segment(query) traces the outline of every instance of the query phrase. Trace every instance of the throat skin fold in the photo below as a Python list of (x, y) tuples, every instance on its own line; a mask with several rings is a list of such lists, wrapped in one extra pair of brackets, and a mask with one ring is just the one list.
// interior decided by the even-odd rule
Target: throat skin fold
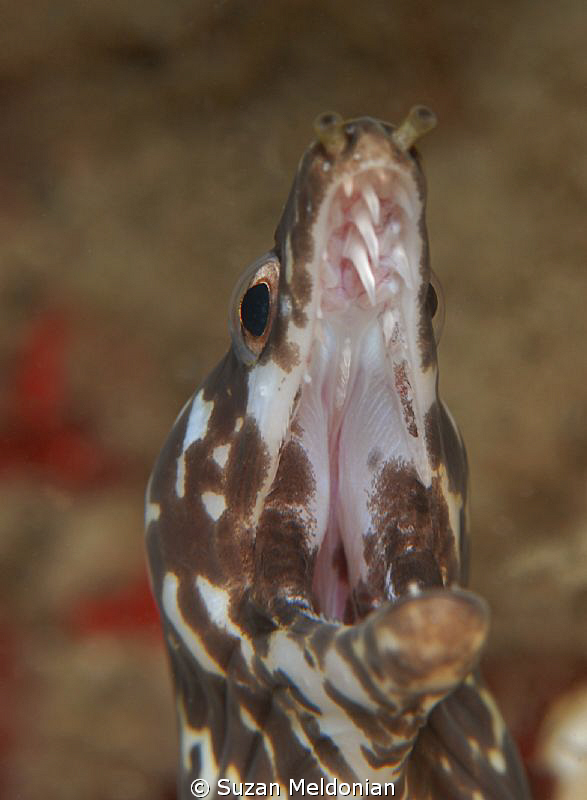
[(438, 394), (437, 307), (425, 222), (426, 186), (414, 139), (430, 125), (430, 112), (417, 107), (399, 127), (368, 117), (346, 120), (329, 113), (316, 122), (316, 139), (303, 154), (275, 236), (274, 247), (245, 270), (234, 291), (230, 314), (231, 348), (180, 413), (159, 455), (146, 492), (147, 551), (153, 592), (160, 611), (176, 694), (180, 745), (178, 797), (188, 800), (192, 781), (204, 777), (215, 791), (218, 779), (279, 783), (286, 792), (290, 779), (394, 782), (395, 797), (413, 800), (525, 800), (529, 795), (516, 750), (476, 668), (488, 631), (488, 606), (468, 589), (467, 461), (460, 433)]

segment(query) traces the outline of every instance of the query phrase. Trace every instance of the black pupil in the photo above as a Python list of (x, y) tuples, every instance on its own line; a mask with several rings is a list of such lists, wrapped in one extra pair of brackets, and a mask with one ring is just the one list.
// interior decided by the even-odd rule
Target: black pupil
[(437, 294), (431, 282), (428, 287), (426, 302), (427, 309), (429, 313), (431, 318), (434, 318), (438, 307), (438, 299)]
[(242, 299), (240, 311), (242, 325), (250, 334), (256, 337), (260, 337), (264, 332), (266, 328), (269, 316), (270, 304), (270, 294), (268, 285), (264, 281), (249, 288)]

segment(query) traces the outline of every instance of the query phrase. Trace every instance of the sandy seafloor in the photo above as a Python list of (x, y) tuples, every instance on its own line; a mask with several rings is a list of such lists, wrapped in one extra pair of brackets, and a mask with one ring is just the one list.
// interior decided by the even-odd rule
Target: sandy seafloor
[(176, 741), (165, 659), (145, 590), (141, 499), (151, 464), (179, 408), (227, 346), (226, 310), (232, 286), (241, 269), (268, 248), (299, 157), (312, 135), (311, 122), (320, 111), (333, 108), (346, 116), (369, 114), (397, 122), (416, 101), (433, 107), (440, 127), (421, 144), (429, 187), (429, 227), (433, 264), (445, 289), (446, 321), (440, 350), (442, 394), (462, 428), (470, 457), (473, 532), (472, 587), (489, 601), (494, 616), (484, 668), (532, 770), (537, 798), (555, 796), (540, 766), (540, 727), (550, 705), (568, 689), (587, 686), (587, 393), (586, 366), (587, 11), (582, 0), (448, 3), (401, 2), (188, 2), (181, 0), (2, 1), (0, 5), (0, 560), (0, 794), (17, 800), (156, 800), (173, 797)]

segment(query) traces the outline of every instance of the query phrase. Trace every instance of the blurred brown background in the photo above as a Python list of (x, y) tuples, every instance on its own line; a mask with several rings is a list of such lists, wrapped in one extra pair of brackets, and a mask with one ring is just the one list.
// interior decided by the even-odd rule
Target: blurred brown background
[(175, 729), (166, 665), (145, 578), (142, 533), (142, 495), (151, 464), (180, 406), (227, 346), (226, 309), (233, 283), (242, 268), (268, 247), (298, 159), (312, 135), (311, 122), (321, 110), (378, 116), (397, 122), (414, 102), (431, 105), (440, 127), (421, 144), (429, 183), (429, 227), (434, 265), (444, 287), (447, 315), (440, 354), (443, 395), (463, 430), (472, 466), (473, 585), (493, 606), (493, 626), (485, 670), (530, 767), (537, 797), (552, 797), (553, 786), (540, 764), (540, 729), (547, 711), (566, 690), (587, 685), (587, 401), (586, 360), (587, 12), (583, 0), (446, 3), (321, 0), (238, 1), (136, 0), (0, 0), (0, 796), (22, 800), (170, 800), (174, 797)]

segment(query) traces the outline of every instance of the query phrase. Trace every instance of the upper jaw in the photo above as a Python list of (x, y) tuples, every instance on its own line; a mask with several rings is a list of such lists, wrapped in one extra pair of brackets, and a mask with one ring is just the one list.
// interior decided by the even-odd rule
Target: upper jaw
[(363, 308), (373, 307), (394, 299), (401, 291), (417, 293), (421, 278), (419, 261), (414, 262), (414, 253), (407, 254), (412, 231), (417, 223), (417, 201), (400, 171), (381, 166), (372, 166), (355, 173), (345, 174), (332, 189), (330, 201), (323, 217), (323, 228), (317, 224), (316, 238), (319, 243), (325, 242), (319, 267), (320, 308), (323, 313), (347, 310), (353, 303)]

